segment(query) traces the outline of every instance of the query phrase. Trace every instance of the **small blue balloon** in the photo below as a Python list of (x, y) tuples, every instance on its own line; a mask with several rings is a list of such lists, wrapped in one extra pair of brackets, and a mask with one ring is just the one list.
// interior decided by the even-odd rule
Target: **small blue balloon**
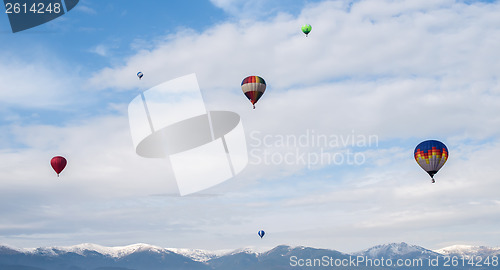
[(266, 233), (262, 230), (261, 229), (258, 233), (258, 235), (262, 238), (265, 234)]

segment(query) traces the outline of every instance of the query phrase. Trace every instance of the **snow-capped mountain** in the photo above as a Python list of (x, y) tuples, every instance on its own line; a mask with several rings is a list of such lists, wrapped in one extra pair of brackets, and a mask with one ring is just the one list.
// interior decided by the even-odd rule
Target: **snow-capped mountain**
[(193, 249), (173, 248), (167, 248), (165, 249), (174, 253), (182, 255), (192, 259), (192, 260), (200, 262), (205, 262), (210, 260), (216, 258), (235, 252), (231, 250), (220, 250), (210, 251), (198, 249)]
[(439, 254), (431, 250), (426, 249), (422, 247), (414, 245), (410, 245), (404, 242), (400, 243), (394, 243), (379, 245), (370, 248), (359, 252), (354, 253), (354, 255), (361, 256), (365, 256), (369, 258), (381, 258), (379, 257), (391, 258), (406, 257), (419, 258), (439, 255)]
[(482, 246), (460, 245), (455, 245), (447, 247), (440, 249), (434, 251), (436, 252), (444, 255), (451, 256), (480, 256), (484, 257), (496, 255), (500, 255), (500, 248), (498, 247), (495, 248)]
[(45, 254), (55, 256), (66, 253), (73, 253), (84, 256), (89, 253), (94, 252), (106, 256), (117, 258), (123, 257), (131, 254), (136, 252), (145, 251), (160, 253), (164, 252), (166, 249), (156, 246), (141, 243), (125, 246), (111, 247), (107, 247), (95, 244), (87, 243), (65, 247), (48, 247), (32, 249), (25, 249), (26, 252), (33, 254)]
[[(267, 270), (272, 269), (296, 269), (305, 267), (310, 270), (316, 267), (307, 267), (307, 263), (342, 262), (349, 262), (354, 258), (360, 256), (373, 259), (393, 259), (394, 264), (398, 259), (411, 261), (422, 260), (422, 265), (417, 269), (439, 269), (435, 266), (444, 267), (446, 256), (460, 255), (487, 256), (500, 256), (500, 249), (496, 248), (465, 246), (453, 246), (433, 251), (417, 246), (404, 243), (395, 243), (380, 245), (358, 252), (350, 254), (328, 249), (320, 249), (302, 246), (292, 247), (283, 245), (267, 250), (255, 247), (232, 250), (209, 251), (197, 249), (185, 249), (165, 248), (144, 244), (139, 244), (117, 247), (107, 247), (89, 243), (66, 247), (48, 247), (28, 249), (17, 248), (0, 244), (0, 270), (7, 270), (161, 270), (175, 269), (180, 270), (223, 270), (236, 269), (240, 270), (251, 269)], [(374, 267), (361, 264), (354, 266), (350, 265), (345, 269), (393, 269), (389, 267)], [(465, 263), (458, 262), (458, 266), (452, 269), (480, 269)], [(498, 269), (498, 265), (483, 265), (481, 269)], [(439, 260), (439, 265), (431, 265), (430, 259)], [(396, 269), (410, 269), (403, 266)], [(326, 265), (315, 265), (321, 268)], [(329, 267), (334, 269), (333, 265), (327, 265)]]
[(144, 244), (137, 244), (120, 247), (108, 247), (92, 244), (83, 244), (79, 245), (66, 247), (47, 247), (31, 249), (24, 249), (12, 248), (8, 246), (0, 246), (0, 270), (23, 270), (27, 269), (32, 270), (92, 270), (96, 269), (133, 270), (147, 270), (188, 269), (193, 270), (202, 269), (206, 269), (206, 265), (202, 263), (160, 247)]

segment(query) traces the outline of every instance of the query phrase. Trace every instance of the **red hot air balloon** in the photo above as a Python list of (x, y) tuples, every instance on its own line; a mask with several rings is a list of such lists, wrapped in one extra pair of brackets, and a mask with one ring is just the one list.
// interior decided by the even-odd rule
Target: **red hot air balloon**
[(51, 159), (51, 165), (54, 170), (57, 174), (58, 178), (59, 176), (59, 175), (65, 167), (67, 165), (67, 161), (64, 157), (60, 156), (56, 156)]

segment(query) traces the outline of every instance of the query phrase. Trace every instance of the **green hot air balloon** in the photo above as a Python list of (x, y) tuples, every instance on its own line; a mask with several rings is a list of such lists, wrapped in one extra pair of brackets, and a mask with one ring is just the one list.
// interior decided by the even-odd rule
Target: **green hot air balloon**
[(311, 25), (307, 24), (301, 27), (302, 31), (306, 36), (307, 37), (309, 33), (310, 33), (312, 29)]

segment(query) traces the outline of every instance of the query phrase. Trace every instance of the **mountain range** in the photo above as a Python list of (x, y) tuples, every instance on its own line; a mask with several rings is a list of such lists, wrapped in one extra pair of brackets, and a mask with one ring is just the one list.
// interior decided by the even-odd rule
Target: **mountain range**
[(250, 248), (235, 250), (210, 251), (195, 249), (185, 249), (163, 248), (156, 246), (144, 244), (137, 244), (119, 247), (106, 247), (94, 244), (83, 244), (66, 247), (50, 247), (23, 249), (0, 244), (0, 270), (7, 270), (167, 270), (171, 269), (182, 270), (240, 269), (244, 270), (257, 269), (263, 270), (274, 269), (330, 269), (334, 268), (351, 269), (500, 269), (498, 258), (500, 254), (500, 248), (458, 245), (436, 250), (430, 250), (419, 246), (407, 244), (403, 242), (380, 245), (361, 251), (353, 253), (345, 253), (334, 250), (300, 246), (296, 247), (281, 245), (264, 252), (258, 252)]

